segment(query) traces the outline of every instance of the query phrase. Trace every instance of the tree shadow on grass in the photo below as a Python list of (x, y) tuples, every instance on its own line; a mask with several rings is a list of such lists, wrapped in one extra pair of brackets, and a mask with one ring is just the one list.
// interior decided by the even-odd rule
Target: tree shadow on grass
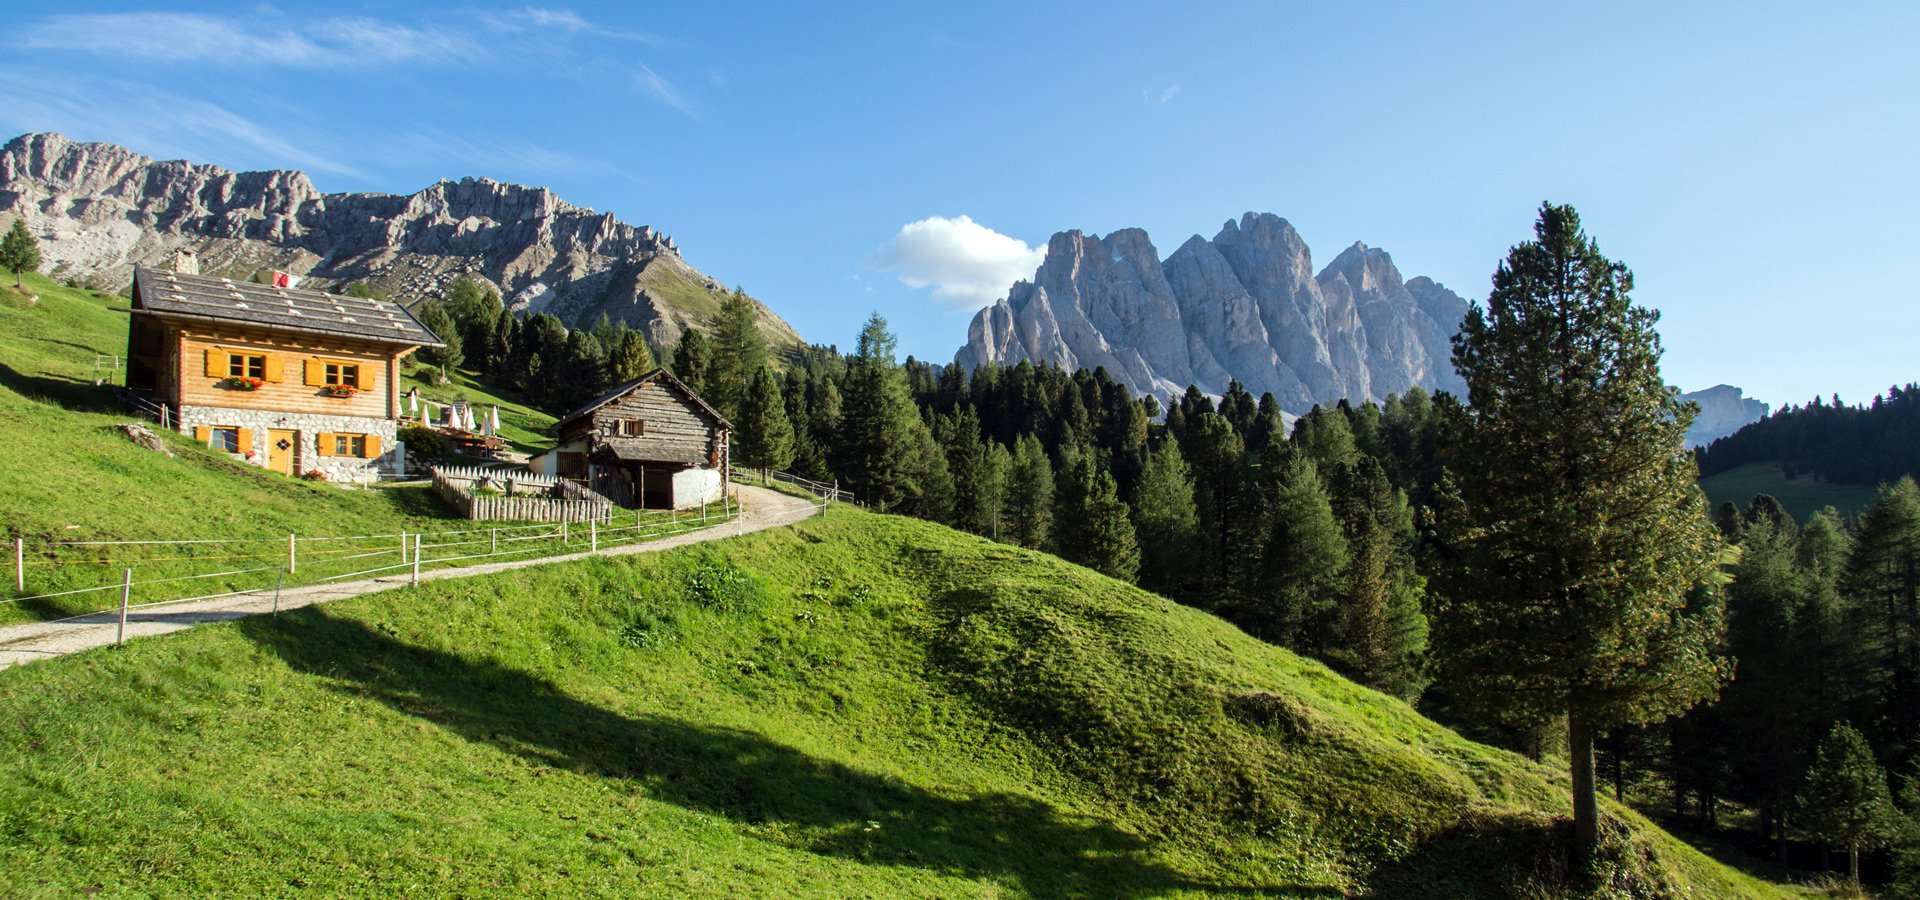
[(1146, 842), (1098, 822), (1068, 817), (1031, 798), (1005, 794), (949, 796), (814, 757), (751, 732), (651, 715), (624, 715), (575, 699), (551, 682), (507, 666), (408, 644), (359, 623), (309, 608), (275, 618), (257, 617), (239, 622), (240, 631), (294, 668), (333, 681), (336, 689), (372, 697), (398, 711), (428, 721), (467, 739), (509, 751), (541, 765), (633, 783), (655, 798), (751, 825), (781, 824), (779, 841), (819, 854), (886, 865), (912, 866), (945, 874), (994, 880), (1036, 896), (1145, 897), (1180, 889), (1238, 892), (1235, 888), (1196, 884), (1146, 857)]
[(69, 410), (112, 413), (121, 411), (116, 387), (109, 385), (95, 385), (89, 380), (47, 374), (31, 375), (22, 372), (4, 363), (0, 363), (0, 384), (28, 399), (49, 401)]

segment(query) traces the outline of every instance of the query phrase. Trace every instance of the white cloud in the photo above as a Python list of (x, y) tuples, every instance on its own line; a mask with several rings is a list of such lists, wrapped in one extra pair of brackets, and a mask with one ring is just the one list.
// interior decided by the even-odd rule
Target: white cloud
[(403, 63), (437, 62), (476, 51), (470, 42), (454, 33), (434, 28), (418, 28), (366, 18), (330, 18), (308, 22), (274, 23), (192, 13), (109, 13), (54, 15), (29, 24), (22, 33), (21, 44), (31, 49), (61, 50), (166, 62), (186, 62), (241, 67), (268, 65), (307, 68), (332, 68)]
[(900, 281), (915, 289), (932, 287), (934, 298), (971, 309), (982, 308), (1005, 296), (1009, 287), (1017, 280), (1031, 277), (1045, 257), (1045, 247), (1033, 247), (1020, 240), (997, 232), (963, 215), (955, 218), (936, 216), (905, 224), (880, 255), (879, 266), (896, 272)]
[(690, 117), (698, 118), (698, 112), (691, 102), (686, 99), (673, 84), (646, 65), (641, 64), (633, 79), (637, 87), (650, 96)]
[(1142, 102), (1165, 104), (1182, 92), (1183, 88), (1179, 83), (1173, 83), (1158, 88), (1150, 86), (1142, 89)]
[(491, 27), (503, 31), (520, 31), (530, 29), (548, 29), (571, 34), (583, 34), (650, 45), (665, 43), (659, 36), (639, 30), (626, 30), (604, 26), (588, 19), (571, 10), (529, 6), (514, 12), (482, 16), (482, 20)]

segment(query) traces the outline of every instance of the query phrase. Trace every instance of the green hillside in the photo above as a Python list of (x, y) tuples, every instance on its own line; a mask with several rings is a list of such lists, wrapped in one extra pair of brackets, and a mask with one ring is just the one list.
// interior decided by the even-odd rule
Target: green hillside
[(435, 384), (436, 371), (429, 367), (403, 375), (402, 390), (418, 388), (422, 397), (443, 404), (458, 400), (472, 403), (475, 409), (484, 414), (491, 405), (499, 408), (501, 421), (500, 436), (511, 444), (514, 451), (529, 455), (549, 449), (554, 444), (554, 436), (547, 431), (555, 422), (555, 417), (529, 405), (507, 392), (479, 382), (470, 373), (455, 370), (449, 378), (449, 384)]
[(423, 488), (353, 491), (302, 482), (236, 462), (176, 434), (163, 434), (173, 459), (138, 447), (117, 432), (117, 426), (135, 419), (120, 409), (114, 387), (94, 385), (95, 355), (124, 353), (128, 301), (113, 295), (66, 288), (29, 274), (26, 286), (39, 300), (31, 304), (10, 289), (0, 296), (0, 473), (0, 510), (5, 511), (0, 536), (68, 540), (168, 537), (232, 537), (236, 532), (352, 534), (357, 529), (395, 530), (447, 515), (444, 505)]
[(1825, 506), (1834, 506), (1843, 517), (1853, 517), (1871, 505), (1878, 494), (1877, 486), (1833, 483), (1809, 474), (1789, 479), (1778, 462), (1748, 464), (1702, 479), (1700, 484), (1714, 507), (1729, 501), (1743, 508), (1758, 494), (1772, 495), (1798, 522), (1804, 522), (1816, 511)]
[[(425, 585), (274, 617), (244, 620), (0, 672), (0, 883), (0, 894), (277, 894), (300, 888), (318, 895), (1003, 896), (1555, 896), (1562, 776), (1433, 725), (1404, 706), (1202, 614), (1054, 559), (920, 522), (837, 507), (826, 518), (709, 546)], [(1721, 867), (1617, 807), (1608, 807), (1615, 896), (1768, 897), (1779, 890)]]

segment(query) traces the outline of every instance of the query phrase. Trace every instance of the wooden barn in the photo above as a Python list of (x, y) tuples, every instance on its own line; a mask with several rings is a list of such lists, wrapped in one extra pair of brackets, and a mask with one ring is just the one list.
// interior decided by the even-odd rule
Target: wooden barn
[(530, 460), (533, 472), (576, 480), (627, 508), (684, 509), (718, 501), (726, 490), (730, 423), (685, 385), (664, 369), (657, 369), (611, 390), (564, 416), (553, 426), (558, 438), (555, 448)]
[(404, 468), (404, 448), (396, 442), (401, 361), (416, 348), (442, 343), (403, 306), (388, 300), (369, 299), (142, 267), (135, 269), (127, 354), (127, 388), (172, 426), (217, 449), (287, 475), (317, 474), (333, 481), (367, 482)]

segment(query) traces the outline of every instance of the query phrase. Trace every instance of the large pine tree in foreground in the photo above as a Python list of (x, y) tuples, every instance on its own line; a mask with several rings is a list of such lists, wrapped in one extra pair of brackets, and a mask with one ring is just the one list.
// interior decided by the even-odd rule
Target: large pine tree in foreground
[(1722, 550), (1681, 440), (1696, 411), (1660, 378), (1657, 312), (1632, 304), (1630, 271), (1600, 254), (1571, 207), (1542, 205), (1533, 240), (1514, 247), (1495, 273), (1487, 306), (1470, 310), (1455, 341), (1454, 364), (1468, 385), (1467, 435), (1457, 461), (1458, 482), (1442, 513), (1451, 564), (1442, 568), (1433, 639), (1442, 679), (1456, 697), (1511, 726), (1566, 721), (1573, 792), (1575, 866), (1587, 867), (1599, 838), (1592, 741), (1597, 730), (1664, 719), (1712, 695), (1728, 670), (1714, 650), (1724, 626), (1711, 581)]

